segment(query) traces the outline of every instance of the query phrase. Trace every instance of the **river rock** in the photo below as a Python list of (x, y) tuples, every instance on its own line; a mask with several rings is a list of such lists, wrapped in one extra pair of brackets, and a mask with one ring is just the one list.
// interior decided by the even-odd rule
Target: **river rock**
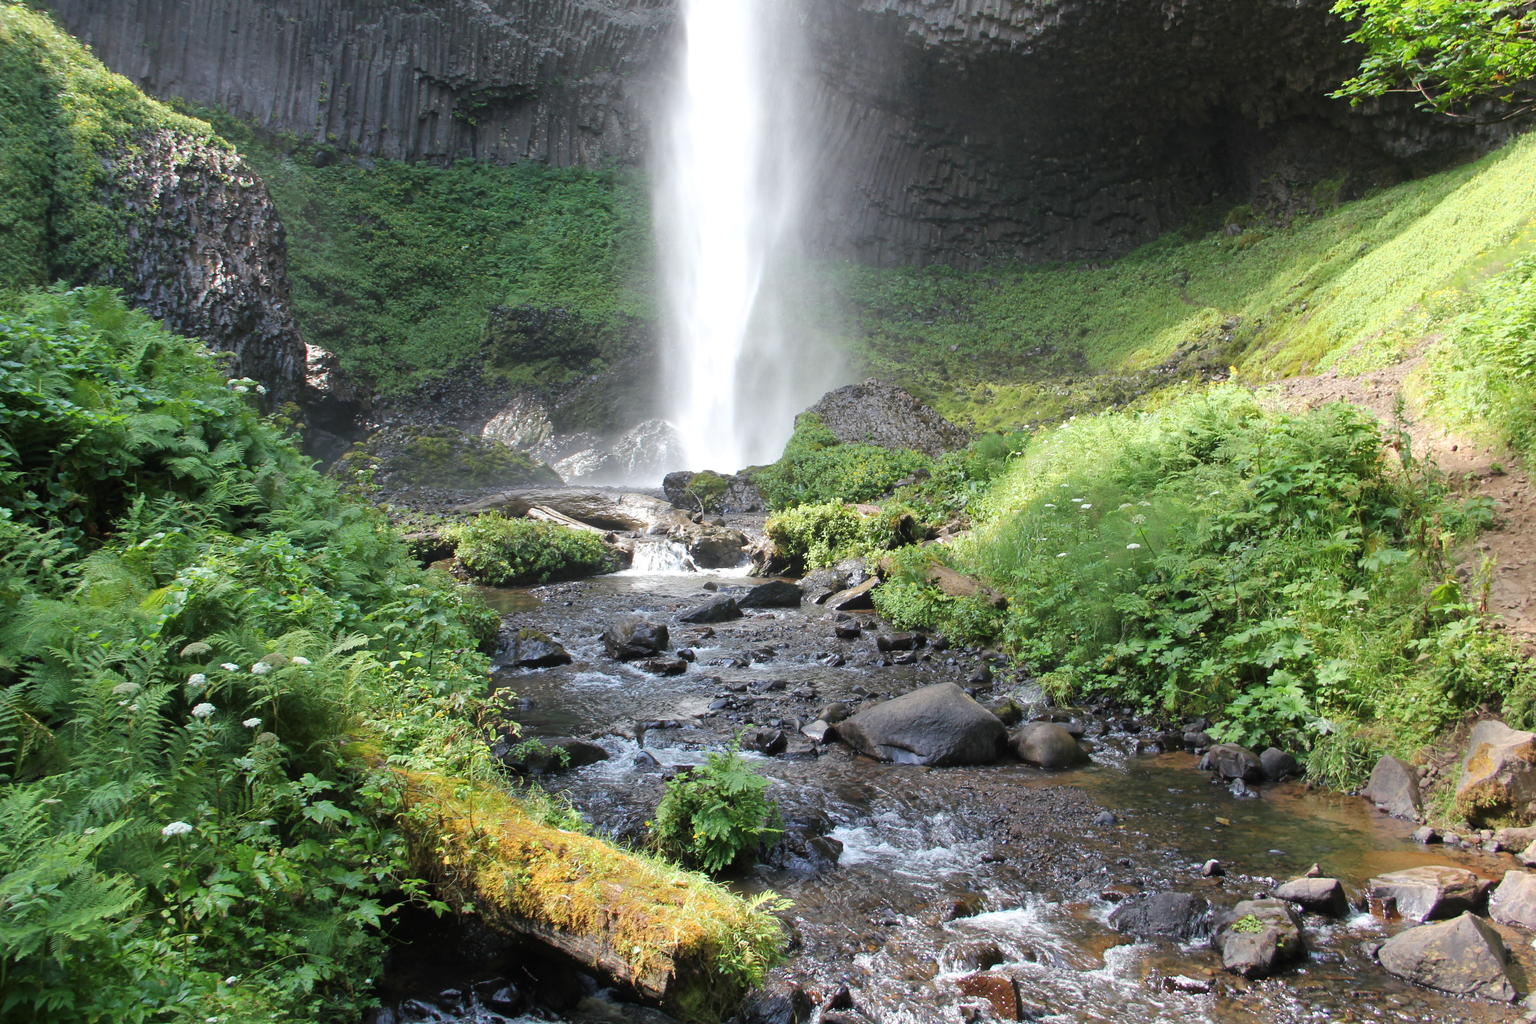
[(996, 760), (1007, 736), (1001, 722), (951, 682), (931, 685), (857, 713), (836, 727), (836, 736), (859, 752), (880, 759), (899, 763), (941, 766), (990, 763)]
[(1275, 782), (1302, 775), (1301, 767), (1295, 756), (1270, 746), (1259, 756), (1264, 777), (1267, 781)]
[(1017, 758), (1026, 763), (1050, 770), (1061, 770), (1087, 762), (1088, 758), (1077, 739), (1061, 725), (1049, 722), (1031, 722), (1020, 729), (1009, 739), (1009, 746)]
[(1231, 743), (1221, 743), (1210, 748), (1199, 763), (1200, 769), (1214, 772), (1223, 779), (1237, 779), (1246, 782), (1259, 782), (1264, 776), (1261, 759), (1247, 748)]
[(1295, 904), (1305, 911), (1333, 917), (1344, 917), (1349, 913), (1350, 905), (1343, 886), (1337, 879), (1322, 877), (1302, 877), (1290, 881), (1277, 888), (1272, 895), (1276, 898)]
[(529, 628), (523, 628), (504, 636), (502, 649), (495, 660), (498, 666), (521, 668), (547, 668), (571, 663), (572, 657), (562, 645), (541, 631)]
[(880, 582), (879, 577), (870, 577), (861, 583), (832, 596), (825, 601), (826, 607), (834, 611), (854, 611), (873, 610), (874, 606), (872, 594)]
[(816, 570), (804, 576), (799, 582), (798, 586), (805, 600), (815, 604), (824, 604), (829, 598), (847, 589), (850, 585), (849, 574), (836, 568), (830, 567)]
[(920, 634), (909, 632), (901, 632), (890, 634), (883, 634), (876, 637), (876, 648), (883, 653), (914, 650), (923, 646), (926, 639)]
[(955, 981), (957, 988), (965, 995), (984, 999), (991, 1007), (997, 1018), (1006, 1021), (1016, 1021), (1024, 1019), (1017, 982), (1006, 974), (987, 972), (963, 976)]
[(1390, 938), (1379, 949), (1378, 958), (1384, 968), (1394, 975), (1419, 985), (1448, 993), (1507, 1003), (1519, 997), (1508, 967), (1509, 953), (1495, 928), (1469, 911), (1452, 920), (1410, 928)]
[(658, 656), (639, 661), (638, 666), (644, 671), (654, 675), (671, 677), (686, 674), (688, 667), (688, 661), (682, 658), (673, 656)]
[(1501, 882), (1491, 895), (1489, 903), (1489, 916), (1499, 923), (1518, 926), (1528, 930), (1536, 931), (1536, 874), (1527, 871), (1509, 870), (1504, 876)]
[(968, 434), (905, 390), (870, 379), (862, 383), (839, 388), (825, 395), (807, 411), (816, 415), (841, 443), (866, 443), (892, 449), (912, 449), (933, 457), (963, 447), (968, 441)]
[(666, 501), (643, 494), (585, 488), (525, 487), (505, 491), (459, 507), (457, 511), (465, 513), (501, 511), (514, 518), (524, 517), (534, 507), (550, 509), (572, 519), (606, 530), (647, 532), (676, 512)]
[(1209, 905), (1204, 898), (1195, 894), (1179, 892), (1162, 892), (1136, 896), (1121, 903), (1109, 914), (1108, 923), (1118, 931), (1140, 939), (1164, 938), (1179, 942), (1187, 942), (1204, 935), (1209, 925)]
[(1300, 921), (1294, 908), (1287, 902), (1277, 899), (1262, 899), (1239, 902), (1230, 912), (1215, 939), (1215, 944), (1222, 957), (1223, 965), (1227, 970), (1251, 979), (1268, 977), (1284, 964), (1301, 958), (1306, 953)]
[(800, 587), (793, 583), (780, 580), (775, 580), (751, 588), (744, 594), (738, 598), (738, 605), (744, 609), (795, 608), (801, 605), (803, 597)]
[(738, 1024), (804, 1024), (811, 1019), (815, 1006), (808, 994), (798, 985), (779, 978), (770, 977), (764, 981), (763, 985), (749, 993), (732, 1020)]
[(492, 749), (493, 755), (508, 769), (519, 774), (538, 775), (574, 769), (609, 759), (610, 755), (606, 749), (591, 741), (569, 737), (559, 737), (519, 742), (508, 740), (499, 741)]
[(1369, 782), (1361, 794), (1386, 814), (1416, 821), (1422, 813), (1422, 798), (1417, 775), (1413, 768), (1391, 755), (1383, 755), (1374, 767)]
[(768, 728), (757, 728), (748, 730), (740, 734), (739, 740), (741, 748), (768, 756), (775, 756), (784, 752), (788, 745), (788, 740), (783, 730)]
[(687, 470), (667, 474), (663, 479), (663, 493), (674, 506), (689, 511), (733, 513), (756, 513), (766, 511), (766, 506), (762, 494), (750, 476), (721, 473), (694, 473)]
[(745, 534), (732, 528), (706, 523), (694, 523), (681, 513), (673, 512), (663, 524), (653, 530), (659, 530), (671, 539), (683, 544), (695, 564), (702, 569), (729, 569), (741, 566), (747, 560), (747, 548), (750, 542)]
[(743, 614), (735, 598), (722, 595), (711, 599), (682, 613), (678, 617), (680, 622), (691, 624), (709, 624), (723, 622), (741, 618)]
[(1530, 824), (1536, 816), (1536, 733), (1513, 730), (1499, 720), (1489, 719), (1478, 722), (1471, 732), (1462, 763), (1462, 777), (1456, 792), (1456, 808), (1475, 826), (1491, 824), (1503, 819), (1514, 819), (1515, 824)]
[(941, 951), (938, 959), (940, 968), (944, 973), (980, 972), (1006, 962), (1008, 957), (996, 942), (988, 940), (966, 940), (949, 944)]
[(950, 597), (979, 601), (995, 609), (1002, 610), (1008, 606), (1008, 599), (999, 592), (975, 579), (946, 566), (936, 563), (931, 563), (923, 569), (923, 577), (925, 581)]
[(1387, 873), (1373, 878), (1368, 883), (1369, 897), (1391, 907), (1404, 919), (1417, 922), (1448, 918), (1476, 909), (1481, 902), (1485, 888), (1478, 876), (1466, 869), (1448, 866), (1424, 866)]
[(553, 434), (553, 429), (547, 408), (533, 395), (521, 394), (515, 396), (489, 419), (481, 429), (481, 436), (517, 450), (527, 452), (550, 440)]
[(665, 625), (648, 621), (638, 616), (629, 616), (617, 620), (606, 629), (603, 635), (604, 646), (609, 657), (623, 661), (628, 661), (655, 656), (669, 645), (669, 633)]

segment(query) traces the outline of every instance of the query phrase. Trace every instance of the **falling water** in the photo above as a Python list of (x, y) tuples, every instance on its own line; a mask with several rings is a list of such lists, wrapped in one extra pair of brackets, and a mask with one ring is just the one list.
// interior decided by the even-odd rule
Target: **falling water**
[(829, 360), (804, 359), (786, 339), (786, 312), (793, 301), (776, 282), (780, 271), (795, 261), (801, 161), (792, 142), (805, 134), (794, 86), (792, 34), (782, 2), (771, 0), (682, 0), (684, 37), (677, 77), (658, 146), (656, 212), (668, 338), (665, 388), (670, 397), (669, 418), (679, 430), (689, 468), (729, 471), (776, 459), (796, 414), (814, 399), (828, 378)]

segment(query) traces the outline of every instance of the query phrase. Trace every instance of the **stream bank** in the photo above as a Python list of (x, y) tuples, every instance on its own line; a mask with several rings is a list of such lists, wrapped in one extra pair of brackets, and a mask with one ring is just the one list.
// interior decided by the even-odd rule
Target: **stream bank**
[[(1153, 725), (1111, 708), (1076, 717), (1093, 747), (1091, 765), (1053, 774), (1018, 763), (939, 769), (871, 762), (839, 744), (816, 745), (798, 732), (827, 704), (881, 701), (942, 680), (966, 685), (984, 705), (1012, 696), (1026, 704), (1039, 698), (1027, 681), (1002, 671), (982, 652), (927, 645), (900, 660), (878, 646), (881, 630), (872, 613), (854, 613), (859, 636), (841, 640), (822, 608), (755, 610), (736, 620), (695, 627), (677, 622), (679, 613), (756, 581), (700, 575), (618, 575), (500, 594), (509, 627), (544, 631), (568, 648), (570, 665), (498, 672), (494, 683), (517, 693), (516, 717), (526, 737), (584, 737), (607, 757), (540, 781), (574, 805), (598, 832), (637, 845), (671, 771), (701, 762), (748, 726), (785, 733), (785, 749), (774, 756), (747, 753), (782, 808), (787, 835), (762, 863), (733, 880), (745, 892), (771, 889), (791, 899), (791, 954), (768, 988), (826, 1021), (928, 1022), (997, 1019), (999, 1005), (971, 975), (996, 978), (1019, 998), (1011, 1018), (1047, 1021), (1512, 1021), (1524, 1018), (1516, 1007), (1460, 999), (1408, 984), (1380, 967), (1375, 949), (1402, 926), (1356, 910), (1342, 920), (1306, 916), (1307, 959), (1272, 978), (1252, 982), (1224, 971), (1198, 925), (1190, 942), (1138, 941), (1111, 926), (1114, 908), (1151, 893), (1190, 892), (1219, 910), (1268, 892), (1316, 864), (1357, 898), (1371, 878), (1388, 871), (1431, 865), (1460, 866), (1491, 882), (1516, 864), (1509, 856), (1417, 844), (1409, 823), (1385, 817), (1359, 799), (1287, 782), (1257, 787), (1258, 798), (1239, 798), (1198, 770), (1191, 752), (1149, 752)], [(523, 1017), (419, 1004), (415, 1016), (399, 1000), (381, 1021), (656, 1020), (655, 1011), (597, 996), (598, 983), (557, 968), (533, 988), (566, 995)], [(607, 657), (600, 636), (611, 621), (632, 613), (671, 626), (671, 645), (693, 656), (680, 675), (662, 677)], [(1499, 925), (1521, 971), (1531, 974), (1530, 936)], [(1207, 878), (1201, 867), (1214, 858), (1223, 872)], [(789, 1020), (766, 1012), (747, 1020)], [(484, 978), (459, 978), (459, 991)]]

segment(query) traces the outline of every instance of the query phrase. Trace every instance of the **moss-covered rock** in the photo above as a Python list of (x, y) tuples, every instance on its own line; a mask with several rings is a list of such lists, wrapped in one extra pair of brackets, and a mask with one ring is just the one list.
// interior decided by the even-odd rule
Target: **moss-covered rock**
[(353, 447), (338, 463), (335, 472), (341, 475), (367, 474), (383, 498), (408, 504), (436, 504), (462, 501), (490, 492), (524, 486), (559, 484), (561, 479), (550, 467), (495, 441), (479, 438), (449, 426), (407, 426), (382, 429)]

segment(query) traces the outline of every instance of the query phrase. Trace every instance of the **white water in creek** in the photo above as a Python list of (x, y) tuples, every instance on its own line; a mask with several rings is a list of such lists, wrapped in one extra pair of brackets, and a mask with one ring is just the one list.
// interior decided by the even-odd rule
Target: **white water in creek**
[(797, 98), (793, 20), (775, 0), (682, 0), (684, 41), (654, 156), (655, 212), (666, 336), (665, 383), (669, 420), (678, 428), (688, 468), (729, 472), (777, 459), (796, 415), (819, 396), (835, 375), (837, 359), (798, 350), (805, 331), (792, 325), (803, 313), (779, 271), (797, 264), (805, 162), (795, 140), (806, 137), (805, 104)]

